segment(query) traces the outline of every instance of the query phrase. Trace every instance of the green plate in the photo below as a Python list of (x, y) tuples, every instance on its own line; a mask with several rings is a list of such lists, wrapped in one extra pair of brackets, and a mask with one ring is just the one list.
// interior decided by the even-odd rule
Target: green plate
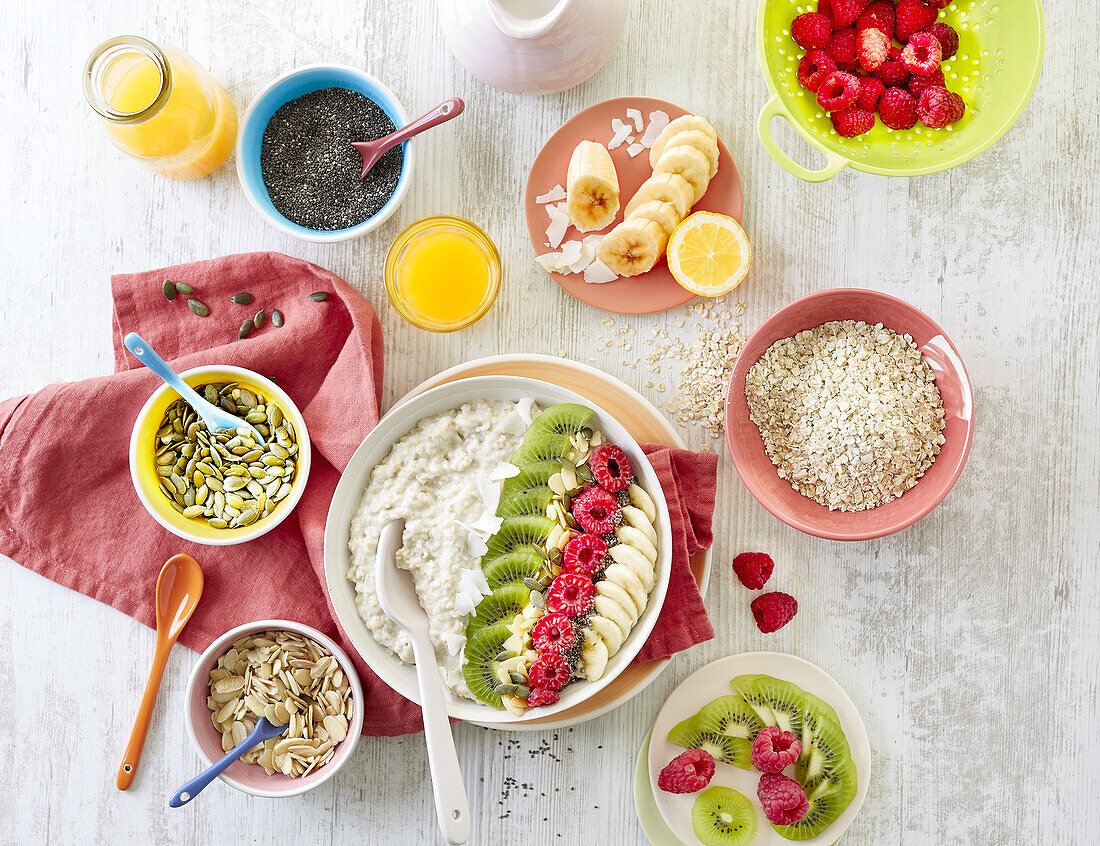
[[(867, 172), (893, 176), (915, 176), (946, 170), (971, 159), (991, 146), (1013, 125), (1029, 101), (1040, 76), (1044, 47), (1044, 18), (1040, 0), (958, 0), (940, 12), (938, 19), (959, 31), (960, 45), (957, 55), (942, 65), (949, 88), (962, 96), (967, 108), (964, 117), (945, 129), (930, 130), (918, 124), (908, 131), (892, 131), (879, 122), (869, 133), (848, 140), (836, 133), (827, 114), (817, 105), (815, 94), (800, 87), (795, 71), (804, 52), (790, 37), (789, 27), (796, 15), (817, 9), (816, 0), (761, 0), (757, 17), (758, 59), (772, 96), (761, 111), (757, 132), (770, 155), (784, 168), (801, 179), (816, 182), (828, 180), (848, 166)], [(773, 117), (784, 117), (827, 161), (824, 169), (813, 171), (800, 165), (778, 146), (771, 133), (770, 125)]]
[(683, 846), (682, 842), (673, 833), (664, 821), (655, 802), (648, 761), (650, 740), (652, 733), (651, 729), (647, 733), (639, 751), (635, 770), (633, 787), (635, 807), (641, 828), (652, 846)]

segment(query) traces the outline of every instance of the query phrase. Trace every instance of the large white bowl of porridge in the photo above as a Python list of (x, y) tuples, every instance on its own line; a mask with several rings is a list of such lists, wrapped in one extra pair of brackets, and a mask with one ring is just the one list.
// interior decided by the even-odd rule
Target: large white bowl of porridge
[(672, 539), (667, 507), (658, 479), (640, 447), (617, 421), (589, 400), (550, 383), (513, 376), (485, 376), (451, 382), (414, 397), (391, 410), (356, 450), (336, 489), (327, 519), (324, 554), (327, 585), (340, 626), (373, 671), (402, 696), (418, 702), (418, 685), (406, 635), (380, 612), (374, 585), (375, 554), (380, 527), (399, 516), (407, 524), (396, 564), (409, 570), (426, 611), (451, 717), (495, 726), (548, 716), (574, 707), (607, 686), (632, 661), (651, 632), (663, 604), (670, 574)]

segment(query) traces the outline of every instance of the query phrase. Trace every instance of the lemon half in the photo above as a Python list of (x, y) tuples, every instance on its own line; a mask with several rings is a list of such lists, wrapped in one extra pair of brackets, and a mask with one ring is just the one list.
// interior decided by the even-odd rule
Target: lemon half
[(701, 296), (719, 296), (735, 288), (746, 276), (751, 260), (751, 249), (745, 231), (734, 218), (713, 212), (700, 211), (690, 215), (678, 225), (670, 239), (667, 250), (668, 267), (676, 280), (684, 289)]

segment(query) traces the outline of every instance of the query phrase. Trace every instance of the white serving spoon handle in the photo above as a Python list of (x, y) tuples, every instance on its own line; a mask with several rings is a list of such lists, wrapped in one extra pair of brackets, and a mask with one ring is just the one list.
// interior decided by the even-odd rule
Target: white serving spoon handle
[(440, 828), (448, 843), (456, 846), (468, 842), (471, 826), (468, 801), (446, 708), (442, 683), (434, 651), (426, 630), (409, 633), (415, 659), (423, 716), (425, 739), (433, 785), (437, 816)]

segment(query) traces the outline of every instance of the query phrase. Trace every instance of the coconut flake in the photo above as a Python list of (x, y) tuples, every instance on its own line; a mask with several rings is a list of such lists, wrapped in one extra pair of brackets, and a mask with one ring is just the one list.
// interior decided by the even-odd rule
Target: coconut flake
[(485, 596), (491, 595), (492, 591), (482, 570), (479, 568), (471, 571), (471, 580), (474, 586)]
[(657, 110), (649, 114), (649, 123), (639, 142), (646, 148), (651, 148), (654, 142), (670, 121), (669, 115), (665, 112), (661, 110)]
[(479, 592), (476, 600), (468, 593), (460, 590), (456, 593), (454, 606), (456, 612), (461, 616), (468, 616), (474, 614), (476, 606), (481, 597)]
[(580, 240), (573, 240), (562, 243), (561, 258), (559, 265), (559, 271), (565, 273), (573, 272), (571, 266), (580, 259), (582, 255), (583, 245)]
[(597, 259), (590, 264), (584, 271), (584, 282), (591, 284), (603, 284), (614, 280), (618, 278), (617, 274), (601, 261)]
[(560, 270), (561, 265), (562, 253), (560, 252), (549, 252), (535, 257), (536, 261), (548, 272), (555, 272)]
[(526, 429), (526, 425), (517, 411), (512, 411), (507, 416), (502, 423), (501, 429), (504, 433), (518, 436), (523, 434)]
[(504, 519), (487, 512), (472, 524), (471, 528), (486, 538), (496, 533), (500, 528)]
[(537, 196), (535, 202), (538, 204), (543, 204), (565, 200), (567, 196), (566, 192), (562, 185), (558, 184), (551, 188), (547, 193)]
[(495, 482), (499, 482), (512, 477), (518, 476), (520, 472), (520, 468), (508, 462), (504, 462), (489, 472), (489, 479)]
[(647, 148), (643, 144), (639, 143), (632, 143), (627, 149), (627, 153), (633, 158), (640, 154), (640, 153)]
[(641, 132), (643, 117), (641, 111), (634, 108), (628, 108), (626, 111), (627, 118), (633, 122), (636, 130)]
[(545, 207), (548, 211), (551, 221), (546, 231), (547, 245), (554, 249), (559, 247), (571, 223), (569, 216), (562, 207), (566, 204), (550, 205)]
[(580, 257), (568, 267), (572, 273), (579, 273), (588, 267), (595, 258), (595, 246), (585, 240), (580, 242)]
[(605, 236), (602, 234), (594, 233), (589, 235), (588, 235), (582, 239), (582, 243), (591, 245), (594, 248), (598, 246)]
[(617, 118), (614, 118), (611, 124), (613, 132), (613, 136), (607, 145), (608, 149), (612, 150), (616, 149), (623, 144), (625, 140), (630, 134), (630, 126)]
[(534, 398), (528, 397), (523, 397), (517, 403), (516, 411), (524, 421), (529, 427), (533, 419), (534, 412), (537, 412)]
[(494, 481), (479, 476), (476, 480), (476, 484), (478, 491), (485, 506), (488, 511), (495, 513), (500, 501), (502, 484), (498, 481)]
[(444, 633), (444, 639), (448, 653), (452, 656), (456, 656), (461, 653), (465, 645), (467, 639), (462, 633)]
[(473, 557), (479, 559), (487, 553), (488, 549), (485, 539), (475, 532), (471, 532), (467, 538), (467, 552)]

